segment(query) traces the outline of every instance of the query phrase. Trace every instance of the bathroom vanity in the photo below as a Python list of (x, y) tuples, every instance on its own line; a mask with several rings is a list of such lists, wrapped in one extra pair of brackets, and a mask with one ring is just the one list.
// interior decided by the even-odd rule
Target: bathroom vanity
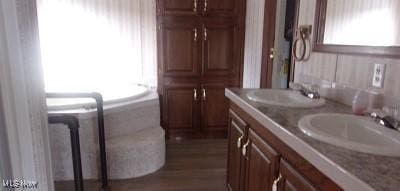
[(227, 186), (230, 191), (237, 191), (286, 190), (379, 190), (397, 190), (400, 186), (400, 157), (393, 157), (369, 154), (353, 151), (325, 143), (312, 138), (303, 133), (298, 127), (298, 122), (303, 116), (319, 113), (337, 113), (350, 114), (352, 109), (344, 105), (327, 100), (324, 106), (312, 108), (292, 108), (262, 104), (251, 100), (247, 95), (252, 90), (240, 89), (225, 89), (225, 95), (230, 101), (228, 146), (228, 163)]

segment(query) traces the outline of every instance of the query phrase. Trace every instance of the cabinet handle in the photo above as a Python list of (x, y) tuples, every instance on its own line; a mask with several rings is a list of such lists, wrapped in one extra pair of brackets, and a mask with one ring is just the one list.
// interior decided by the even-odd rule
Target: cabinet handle
[(195, 28), (194, 30), (193, 28), (194, 34), (194, 41), (197, 42), (197, 36), (198, 36), (197, 32), (197, 28)]
[(195, 87), (193, 90), (193, 96), (195, 101), (197, 101), (197, 91)]
[(207, 28), (205, 28), (203, 29), (204, 41), (207, 41)]
[(203, 11), (206, 12), (207, 10), (207, 5), (208, 7), (207, 2), (207, 0), (204, 0), (204, 7)]
[(202, 90), (202, 95), (204, 102), (206, 99), (206, 91), (204, 87)]
[(250, 140), (248, 138), (247, 142), (243, 145), (242, 151), (242, 155), (245, 156), (246, 156), (247, 148), (247, 147), (249, 144)]
[(279, 182), (282, 178), (282, 176), (280, 173), (278, 178), (274, 180), (272, 187), (272, 191), (277, 191), (277, 186)]
[(193, 10), (195, 12), (197, 12), (197, 0), (193, 0), (195, 1), (192, 3), (194, 3)]
[(237, 140), (237, 148), (240, 148), (241, 144), (241, 140), (243, 139), (244, 135), (241, 135)]

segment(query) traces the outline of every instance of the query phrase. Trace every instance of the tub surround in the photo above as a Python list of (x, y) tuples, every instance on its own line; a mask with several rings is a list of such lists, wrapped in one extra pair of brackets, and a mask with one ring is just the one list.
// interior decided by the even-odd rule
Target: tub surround
[[(156, 91), (142, 98), (126, 102), (104, 106), (104, 116), (108, 169), (110, 179), (120, 179), (131, 178), (145, 175), (154, 172), (163, 166), (165, 162), (165, 132), (160, 126), (160, 118), (159, 99)], [(99, 170), (98, 153), (97, 116), (95, 110), (90, 110), (81, 109), (77, 110), (55, 111), (73, 114), (78, 117), (80, 125), (80, 138), (83, 175), (84, 179), (98, 179)], [(54, 179), (58, 181), (68, 180), (72, 180), (73, 176), (71, 152), (68, 128), (58, 124), (51, 124), (49, 128), (50, 142), (52, 157)]]
[(326, 106), (310, 109), (297, 109), (262, 105), (251, 101), (245, 96), (249, 89), (239, 89), (233, 88), (225, 90), (225, 95), (230, 99), (231, 103), (237, 106), (261, 124), (268, 130), (316, 168), (339, 186), (345, 190), (397, 190), (400, 186), (400, 158), (396, 157), (390, 157), (367, 154), (353, 151), (324, 143), (316, 140), (303, 134), (297, 126), (299, 119), (306, 115), (318, 113), (343, 113), (347, 114), (351, 113), (351, 108), (343, 104), (327, 100)]

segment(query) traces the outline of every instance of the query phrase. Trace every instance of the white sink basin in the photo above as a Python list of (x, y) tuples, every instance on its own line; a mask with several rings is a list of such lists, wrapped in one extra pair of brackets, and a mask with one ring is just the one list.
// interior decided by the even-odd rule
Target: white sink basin
[(255, 90), (248, 93), (247, 96), (250, 100), (261, 103), (270, 105), (287, 107), (296, 108), (310, 108), (323, 106), (325, 104), (325, 100), (323, 98), (319, 99), (311, 99), (300, 94), (300, 92), (296, 91), (289, 90), (269, 89), (262, 89), (260, 90)]
[(306, 116), (301, 119), (298, 124), (303, 133), (318, 140), (334, 145), (356, 151), (373, 154), (398, 157), (400, 154), (400, 133), (377, 124), (370, 119), (366, 117), (342, 114), (325, 113), (327, 114), (318, 114)]

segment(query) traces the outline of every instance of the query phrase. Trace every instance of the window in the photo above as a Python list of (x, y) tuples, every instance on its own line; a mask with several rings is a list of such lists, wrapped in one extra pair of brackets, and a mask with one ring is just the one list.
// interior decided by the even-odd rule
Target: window
[(133, 84), (143, 84), (156, 87), (156, 23), (155, 0), (38, 0), (38, 12), (42, 59), (46, 88), (46, 92), (91, 92), (96, 91), (101, 93), (112, 92), (126, 88)]

